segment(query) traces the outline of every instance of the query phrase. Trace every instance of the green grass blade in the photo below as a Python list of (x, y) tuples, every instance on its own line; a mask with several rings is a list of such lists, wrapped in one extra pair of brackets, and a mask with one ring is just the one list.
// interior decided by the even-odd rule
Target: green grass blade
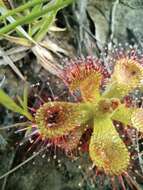
[(0, 103), (4, 106), (12, 111), (17, 112), (23, 114), (23, 109), (15, 103), (13, 99), (8, 96), (1, 88), (0, 91)]
[(43, 17), (44, 22), (43, 22), (42, 26), (41, 26), (39, 31), (35, 36), (34, 38), (36, 42), (40, 42), (44, 37), (48, 31), (49, 29), (49, 27), (53, 22), (57, 13), (57, 11), (53, 11), (51, 12), (45, 17)]
[(29, 119), (32, 120), (32, 118), (31, 114), (23, 109), (15, 103), (13, 99), (8, 96), (1, 88), (0, 91), (0, 104), (1, 104), (8, 109), (12, 110), (11, 111), (19, 113), (25, 116)]
[[(21, 6), (19, 6), (19, 7), (12, 10), (7, 11), (7, 13), (3, 14), (5, 15), (0, 16), (0, 21), (4, 20), (5, 19), (9, 16), (11, 16), (15, 14), (25, 10), (38, 4), (41, 4), (41, 2), (45, 3), (43, 2), (48, 2), (48, 0), (33, 0), (31, 1), (30, 1)], [(1, 7), (1, 3), (0, 5)]]
[[(29, 40), (31, 42), (35, 44), (36, 43), (28, 34), (23, 28), (22, 26), (17, 26), (16, 29), (16, 33), (17, 31), (18, 35), (23, 36)], [(8, 16), (7, 19), (10, 23), (15, 23), (16, 21), (12, 16)], [(5, 8), (0, 8), (0, 13), (3, 14), (7, 11)]]
[(39, 10), (36, 12), (30, 14), (17, 20), (17, 21), (6, 26), (1, 29), (0, 30), (0, 34), (5, 34), (11, 31), (12, 30), (14, 30), (17, 26), (32, 22), (34, 19), (38, 18), (51, 11), (54, 11), (60, 9), (58, 8), (63, 8), (69, 4), (73, 2), (73, 0), (66, 0), (61, 2), (60, 0), (60, 3), (49, 3), (49, 6), (43, 9)]

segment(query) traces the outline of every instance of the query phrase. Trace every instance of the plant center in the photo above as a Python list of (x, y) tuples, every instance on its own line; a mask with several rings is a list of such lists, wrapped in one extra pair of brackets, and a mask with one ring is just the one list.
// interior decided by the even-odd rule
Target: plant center
[(104, 99), (100, 100), (98, 104), (97, 108), (96, 112), (97, 111), (98, 116), (103, 116), (103, 115), (112, 113), (115, 109), (117, 109), (120, 104), (120, 100), (116, 98), (111, 98), (113, 99)]

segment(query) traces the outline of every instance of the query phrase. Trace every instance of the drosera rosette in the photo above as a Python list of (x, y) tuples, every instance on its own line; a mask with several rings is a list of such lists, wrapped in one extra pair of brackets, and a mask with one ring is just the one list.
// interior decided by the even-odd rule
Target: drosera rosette
[[(122, 56), (115, 59), (114, 70), (110, 77), (108, 73), (106, 68), (103, 66), (102, 62), (92, 57), (88, 57), (84, 59), (80, 59), (72, 61), (72, 65), (70, 69), (66, 70), (66, 74), (65, 78), (70, 90), (72, 92), (78, 89), (80, 90), (83, 102), (92, 104), (92, 110), (94, 110), (94, 115), (93, 120), (94, 124), (92, 133), (88, 149), (90, 157), (93, 162), (93, 166), (96, 166), (98, 171), (104, 171), (109, 176), (118, 176), (118, 178), (121, 183), (122, 187), (124, 187), (122, 179), (122, 175), (131, 183), (137, 187), (137, 184), (135, 185), (132, 179), (129, 175), (128, 172), (131, 167), (131, 159), (133, 158), (128, 147), (126, 145), (120, 137), (118, 133), (115, 125), (115, 121), (121, 122), (125, 128), (131, 126), (142, 132), (143, 125), (137, 126), (137, 124), (134, 125), (135, 116), (140, 110), (142, 114), (143, 110), (138, 108), (133, 105), (128, 106), (122, 99), (126, 96), (137, 87), (142, 87), (142, 78), (143, 76), (141, 60), (137, 62), (137, 59), (135, 55), (133, 56), (134, 51), (132, 50), (128, 54), (124, 54), (124, 59)], [(123, 72), (127, 73), (127, 79), (123, 74), (124, 80), (122, 77)], [(122, 73), (122, 68), (124, 70)]]
[[(32, 117), (27, 116), (27, 114), (18, 111), (9, 106), (9, 102), (13, 101), (0, 89), (0, 96), (2, 95), (10, 101), (0, 99), (0, 103), (12, 110), (20, 113), (26, 116), (32, 122), (30, 130), (36, 129), (35, 130), (41, 140), (45, 142), (49, 142), (66, 151), (71, 153), (74, 149), (78, 149), (78, 145), (82, 143), (83, 134), (91, 128), (91, 135), (88, 139), (87, 151), (92, 162), (92, 169), (96, 168), (96, 171), (104, 173), (111, 178), (113, 188), (116, 188), (116, 178), (120, 179), (119, 181), (123, 189), (125, 190), (124, 177), (129, 184), (137, 189), (139, 188), (135, 180), (130, 177), (129, 173), (129, 169), (131, 169), (131, 160), (132, 156), (128, 147), (124, 140), (117, 131), (116, 122), (122, 123), (122, 126), (131, 129), (133, 127), (138, 131), (142, 133), (143, 129), (142, 123), (140, 121), (143, 109), (128, 105), (123, 101), (123, 97), (135, 88), (140, 87), (143, 74), (142, 73), (142, 67), (139, 62), (129, 60), (131, 59), (127, 54), (126, 59), (118, 59), (115, 62), (113, 73), (109, 75), (106, 68), (102, 62), (92, 57), (82, 58), (72, 61), (72, 66), (64, 72), (62, 76), (63, 80), (68, 87), (72, 94), (78, 89), (81, 93), (81, 98), (79, 102), (72, 102), (52, 101), (44, 103), (36, 110)], [(128, 83), (121, 80), (122, 71), (122, 67), (128, 75), (131, 80)], [(133, 76), (134, 67), (136, 71)], [(119, 88), (119, 84), (121, 84), (121, 88)], [(125, 65), (129, 66), (124, 68)], [(118, 75), (116, 78), (116, 72)]]

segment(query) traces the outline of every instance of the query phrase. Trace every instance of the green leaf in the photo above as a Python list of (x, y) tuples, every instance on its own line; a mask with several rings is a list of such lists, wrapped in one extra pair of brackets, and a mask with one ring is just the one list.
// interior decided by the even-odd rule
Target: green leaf
[(47, 13), (49, 14), (44, 17), (43, 18), (43, 22), (38, 33), (36, 34), (34, 38), (36, 41), (37, 42), (41, 41), (44, 37), (48, 31), (50, 26), (54, 21), (55, 17), (57, 13), (57, 11), (53, 11), (49, 13)]
[(23, 108), (23, 101), (20, 96), (16, 96), (17, 99), (21, 107), (22, 106)]
[[(16, 22), (10, 24), (6, 26), (1, 29), (0, 30), (0, 34), (4, 34), (9, 32), (13, 30), (20, 25), (26, 24), (32, 22), (33, 22), (34, 19), (37, 19), (42, 16), (46, 14), (51, 11), (58, 11), (56, 10), (61, 9), (63, 8), (69, 4), (73, 2), (73, 0), (64, 0), (66, 1), (62, 1), (54, 3), (54, 1), (50, 2), (48, 6), (45, 8), (38, 10), (37, 12), (31, 13), (30, 14), (25, 16), (26, 17), (21, 17), (15, 21)], [(0, 18), (1, 20), (1, 16)]]
[(123, 104), (120, 106), (119, 107), (113, 114), (111, 118), (114, 120), (119, 121), (125, 124), (126, 125), (131, 125), (131, 118), (133, 113), (135, 109), (136, 108), (129, 108), (127, 107)]
[(0, 91), (0, 103), (7, 108), (15, 112), (17, 112), (23, 114), (23, 109), (15, 103), (13, 99), (11, 99), (1, 88)]
[(95, 122), (93, 131), (90, 142), (89, 149), (89, 153), (94, 165), (96, 165), (99, 170), (104, 170), (107, 174), (114, 175), (119, 175), (123, 173), (127, 168), (129, 164), (129, 155), (128, 151), (126, 147), (115, 128), (110, 118), (108, 117), (99, 117), (95, 119), (94, 123)]
[[(21, 37), (21, 36), (29, 40), (29, 44), (31, 42), (35, 44), (36, 43), (28, 34), (23, 28), (22, 26), (17, 26), (15, 29), (18, 35)], [(13, 17), (12, 16), (8, 16), (7, 19), (11, 24), (13, 24), (18, 21)], [(7, 12), (7, 10), (3, 8), (0, 8), (0, 13), (3, 14)], [(0, 35), (2, 36), (7, 34), (5, 33), (6, 32), (2, 33), (0, 31)], [(12, 28), (10, 32), (14, 31), (13, 30)], [(2, 28), (4, 28), (8, 26), (7, 24), (5, 27)]]
[[(41, 4), (41, 0), (33, 0), (28, 2), (23, 5), (22, 5), (17, 8), (7, 11), (4, 15), (0, 16), (0, 21), (7, 18), (9, 16), (15, 15), (16, 14), (29, 8), (38, 5), (36, 4)], [(0, 0), (0, 6), (4, 7), (4, 4), (2, 0)], [(43, 4), (45, 2), (48, 2), (48, 0), (42, 0)]]
[[(61, 137), (66, 134), (67, 135), (76, 128), (81, 128), (82, 126), (86, 126), (89, 122), (89, 121), (93, 120), (93, 113), (92, 109), (93, 109), (91, 104), (74, 103), (66, 102), (59, 102), (53, 101), (55, 102), (48, 102), (46, 103), (37, 110), (35, 117), (35, 121), (38, 126), (39, 129), (42, 136), (46, 138), (51, 138)], [(55, 109), (58, 116), (58, 119), (55, 118), (54, 122), (52, 123), (50, 123), (48, 119), (55, 113)], [(45, 119), (45, 112), (47, 115), (47, 122)], [(45, 127), (50, 125), (52, 127), (48, 128), (47, 127)], [(55, 128), (54, 126), (56, 126), (56, 130)]]
[(13, 43), (24, 46), (29, 47), (33, 46), (32, 45), (32, 43), (30, 43), (30, 41), (25, 38), (20, 37), (16, 37), (8, 35), (2, 35), (4, 38), (12, 43)]
[(14, 100), (7, 95), (1, 88), (0, 91), (0, 104), (1, 104), (12, 111), (15, 112), (19, 113), (25, 116), (29, 119), (32, 120), (32, 118), (31, 114), (27, 111), (26, 111), (14, 102)]
[(112, 82), (108, 84), (107, 83), (106, 89), (103, 94), (102, 96), (105, 98), (117, 98), (121, 99), (126, 95), (129, 93), (128, 89), (126, 90), (121, 88), (123, 87), (119, 86), (116, 82)]

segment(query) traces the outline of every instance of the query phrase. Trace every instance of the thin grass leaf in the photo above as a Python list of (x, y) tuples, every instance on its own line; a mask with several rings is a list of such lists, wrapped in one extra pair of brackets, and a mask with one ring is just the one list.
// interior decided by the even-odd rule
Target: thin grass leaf
[(51, 52), (46, 50), (46, 49), (39, 45), (35, 46), (32, 49), (33, 52), (36, 56), (39, 61), (39, 62), (42, 66), (43, 67), (47, 70), (53, 74), (57, 76), (61, 76), (62, 69), (63, 69), (61, 65), (59, 64), (55, 64), (55, 62), (54, 58), (51, 53)]
[(4, 62), (8, 64), (19, 77), (24, 81), (25, 81), (25, 78), (20, 71), (13, 62), (9, 56), (5, 55), (5, 53), (2, 49), (1, 47), (0, 49), (0, 53), (2, 56), (4, 60)]
[(46, 147), (45, 147), (41, 149), (36, 153), (34, 154), (24, 161), (15, 167), (4, 174), (0, 176), (0, 180), (4, 178), (14, 172), (20, 168), (33, 159), (45, 150), (48, 148)]
[(0, 82), (0, 88), (2, 86), (4, 82), (6, 77), (5, 78), (5, 74)]
[(21, 107), (23, 108), (23, 101), (21, 97), (20, 96), (16, 96), (17, 99)]
[(32, 25), (30, 24), (28, 25), (31, 25), (30, 31), (29, 35), (32, 36), (34, 36), (39, 30), (39, 29), (41, 26), (43, 22), (43, 20), (39, 20), (37, 23), (37, 21), (32, 23)]
[(41, 10), (36, 11), (38, 12), (31, 13), (28, 15), (17, 20), (17, 21), (6, 26), (1, 29), (0, 30), (0, 34), (4, 34), (9, 32), (15, 29), (17, 26), (32, 22), (33, 20), (42, 16), (46, 14), (51, 11), (58, 10), (59, 8), (61, 9), (68, 5), (69, 4), (73, 2), (73, 0), (66, 0), (61, 2), (60, 0), (60, 3), (54, 3), (53, 5), (53, 0), (50, 4), (49, 2), (49, 6)]
[(32, 117), (30, 113), (28, 112), (27, 112), (14, 102), (14, 100), (7, 95), (1, 88), (0, 91), (0, 104), (1, 104), (12, 111), (15, 112), (19, 113), (25, 116), (29, 119), (32, 120)]
[(46, 17), (43, 17), (43, 21), (44, 21), (41, 27), (40, 26), (40, 31), (38, 32), (34, 38), (36, 42), (40, 42), (44, 37), (48, 31), (50, 26), (54, 21), (57, 13), (57, 11), (53, 11), (49, 13), (48, 14)]
[[(42, 3), (40, 4), (39, 4), (33, 7), (31, 13), (37, 12), (39, 9), (42, 9), (42, 5), (44, 3)], [(28, 33), (30, 36), (34, 35), (32, 33), (33, 23), (30, 23), (29, 26)], [(39, 22), (36, 22), (36, 26), (37, 24)]]
[[(7, 11), (4, 15), (0, 16), (0, 21), (4, 20), (5, 19), (9, 16), (15, 15), (15, 14), (25, 10), (38, 4), (41, 4), (41, 0), (34, 0), (30, 1), (26, 3), (23, 5), (19, 6), (19, 7), (12, 10)], [(4, 5), (2, 0), (0, 0), (0, 6), (3, 6)], [(42, 0), (43, 4), (45, 2), (48, 2), (48, 0)]]
[[(21, 36), (23, 36), (29, 40), (31, 42), (35, 44), (36, 44), (36, 43), (28, 34), (23, 28), (22, 26), (17, 26), (16, 28), (16, 32)], [(8, 16), (10, 17), (7, 17), (7, 20), (12, 24), (16, 22), (15, 18), (12, 17), (12, 16)], [(7, 12), (7, 10), (3, 8), (0, 8), (0, 13), (3, 14), (6, 12)], [(4, 35), (6, 33), (1, 34), (0, 32), (0, 35)], [(4, 28), (8, 26), (8, 25), (4, 27), (2, 28)]]
[(60, 53), (64, 54), (68, 56), (69, 55), (68, 51), (67, 51), (64, 49), (60, 47), (55, 43), (50, 40), (51, 39), (46, 38), (44, 41), (40, 42), (40, 45), (45, 48), (53, 52), (60, 57), (62, 55), (58, 54)]
[(41, 1), (41, 3), (36, 5), (36, 6), (33, 7), (31, 12), (33, 13), (39, 11), (37, 10), (42, 9), (43, 1)]
[(23, 109), (15, 103), (13, 99), (8, 96), (1, 88), (0, 90), (0, 103), (4, 106), (12, 111), (17, 112), (21, 114), (23, 114)]
[(2, 35), (5, 39), (13, 43), (24, 46), (29, 47), (33, 46), (32, 45), (32, 43), (28, 42), (30, 41), (25, 38), (17, 37), (16, 37), (8, 35)]
[(32, 123), (28, 121), (28, 122), (15, 123), (15, 124), (4, 126), (0, 126), (0, 131), (3, 130), (10, 129), (11, 128), (24, 127), (31, 124)]

